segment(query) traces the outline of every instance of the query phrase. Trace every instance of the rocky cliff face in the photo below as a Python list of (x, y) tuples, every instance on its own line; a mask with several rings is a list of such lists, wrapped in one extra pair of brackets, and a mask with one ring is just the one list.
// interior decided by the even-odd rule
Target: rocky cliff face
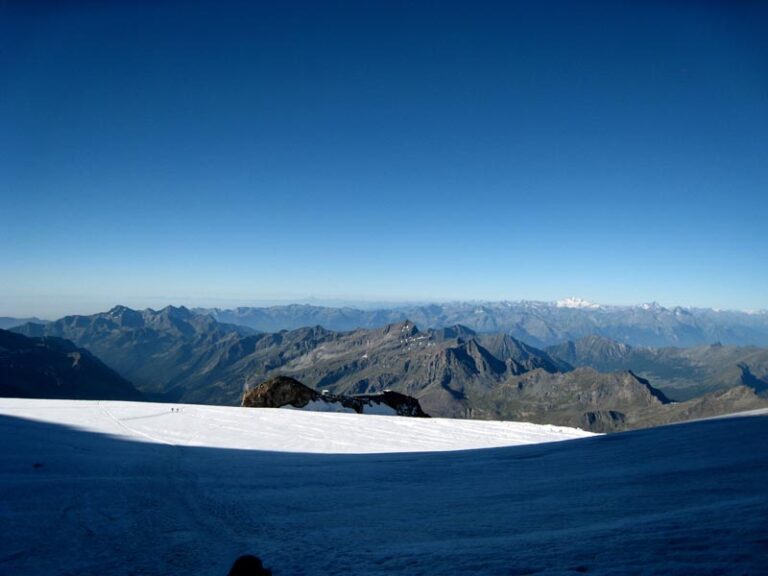
[(623, 430), (625, 428), (626, 414), (612, 410), (600, 410), (598, 411), (592, 411), (584, 412), (582, 416), (582, 423), (581, 428), (592, 431), (605, 433)]
[(385, 414), (414, 417), (428, 417), (416, 399), (399, 393), (387, 390), (380, 394), (349, 396), (331, 394), (326, 391), (321, 393), (306, 386), (293, 378), (282, 376), (277, 376), (266, 381), (251, 389), (244, 392), (241, 405), (245, 407), (272, 408), (290, 407), (318, 411)]
[(635, 423), (634, 415), (640, 412), (652, 412), (660, 410), (669, 403), (665, 396), (643, 379), (630, 372), (603, 374), (589, 368), (580, 368), (566, 373), (551, 373), (538, 369), (510, 378), (502, 385), (481, 396), (473, 398), (475, 408), (474, 417), (520, 420), (573, 426), (597, 432), (609, 432), (627, 429)]

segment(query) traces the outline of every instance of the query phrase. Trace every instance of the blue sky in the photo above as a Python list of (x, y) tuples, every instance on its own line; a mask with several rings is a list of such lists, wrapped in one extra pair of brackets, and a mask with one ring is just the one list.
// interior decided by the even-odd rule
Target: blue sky
[(768, 308), (768, 160), (768, 8), (761, 2), (297, 2), (19, 3), (0, 3), (0, 315), (90, 313), (120, 303), (137, 306), (216, 304), (224, 306), (312, 297), (355, 300), (554, 299), (573, 294), (604, 303), (648, 302), (738, 308)]

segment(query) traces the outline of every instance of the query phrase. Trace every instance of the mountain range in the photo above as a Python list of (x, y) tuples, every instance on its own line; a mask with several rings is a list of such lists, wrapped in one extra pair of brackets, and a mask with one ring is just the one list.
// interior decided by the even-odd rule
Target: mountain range
[(44, 325), (29, 322), (13, 330), (30, 337), (52, 336), (71, 340), (78, 346), (86, 348), (155, 399), (177, 400), (182, 396), (174, 387), (194, 372), (206, 372), (205, 365), (212, 357), (216, 363), (218, 351), (237, 344), (242, 336), (254, 332), (246, 327), (223, 324), (206, 315), (195, 314), (183, 307), (167, 307), (159, 311), (149, 310), (138, 311), (122, 306), (116, 306), (107, 312), (88, 316), (68, 316)]
[[(686, 307), (667, 307), (654, 303), (631, 306), (602, 305), (575, 298), (568, 298), (554, 302), (535, 301), (461, 302), (434, 304), (382, 305), (378, 308), (342, 306), (335, 307), (306, 304), (295, 304), (227, 309), (213, 308), (192, 308), (192, 312), (210, 316), (222, 323), (247, 327), (257, 331), (274, 332), (318, 325), (330, 330), (347, 331), (363, 328), (377, 328), (410, 319), (423, 328), (443, 328), (461, 324), (482, 333), (505, 332), (518, 339), (539, 347), (554, 345), (592, 335), (601, 336), (634, 346), (669, 347), (688, 347), (712, 344), (768, 346), (768, 311), (749, 312)], [(10, 328), (30, 322), (43, 324), (47, 322), (36, 318), (0, 317), (0, 328)]]
[(676, 400), (686, 400), (709, 392), (723, 390), (741, 385), (747, 386), (759, 393), (768, 392), (768, 349), (751, 346), (745, 347), (717, 344), (687, 348), (668, 347), (660, 348), (632, 346), (602, 337), (593, 335), (546, 348), (548, 353), (574, 366), (587, 366), (602, 372), (621, 370), (630, 370), (652, 381), (654, 385)]
[(105, 365), (88, 351), (78, 347), (68, 340), (52, 337), (32, 338), (0, 329), (0, 396), (27, 398), (84, 399), (105, 400), (111, 399), (130, 400), (139, 400), (143, 397), (129, 382)]
[(686, 347), (720, 342), (724, 344), (768, 346), (768, 312), (747, 312), (677, 307), (668, 308), (655, 303), (632, 306), (604, 306), (577, 299), (567, 299), (557, 302), (463, 302), (407, 306), (367, 310), (348, 307), (337, 308), (299, 304), (267, 307), (244, 307), (232, 309), (200, 308), (196, 312), (207, 314), (222, 322), (246, 326), (256, 330), (270, 332), (316, 325), (332, 330), (346, 331), (361, 328), (376, 328), (408, 319), (424, 328), (441, 328), (456, 325), (463, 325), (479, 332), (505, 332), (518, 339), (539, 347), (556, 344), (590, 335), (598, 335), (632, 345), (661, 347), (668, 346)]
[(682, 419), (688, 414), (710, 415), (765, 405), (749, 386), (727, 395), (719, 390), (697, 404), (674, 404), (647, 380), (629, 370), (601, 373), (588, 366), (573, 369), (572, 364), (544, 350), (527, 344), (505, 333), (483, 334), (461, 325), (421, 331), (410, 319), (377, 328), (337, 332), (318, 326), (258, 334), (249, 328), (216, 322), (210, 315), (197, 314), (183, 307), (138, 311), (119, 306), (107, 312), (89, 316), (70, 316), (45, 325), (27, 324), (15, 330), (30, 336), (57, 336), (89, 349), (136, 386), (147, 398), (207, 404), (238, 405), (244, 389), (273, 376), (288, 375), (316, 389), (336, 394), (375, 394), (390, 389), (418, 398), (425, 411), (434, 416), (517, 420), (578, 426), (596, 431), (617, 430)]

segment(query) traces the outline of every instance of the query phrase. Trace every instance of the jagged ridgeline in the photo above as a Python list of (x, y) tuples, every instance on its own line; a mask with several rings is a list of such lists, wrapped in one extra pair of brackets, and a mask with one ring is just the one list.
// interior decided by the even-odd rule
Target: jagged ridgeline
[(378, 329), (335, 332), (318, 326), (267, 334), (255, 334), (247, 328), (217, 322), (209, 316), (195, 314), (185, 308), (168, 307), (158, 311), (134, 311), (122, 306), (105, 313), (88, 316), (70, 316), (46, 325), (27, 324), (17, 329), (21, 334), (65, 337), (89, 349), (151, 396), (184, 401), (224, 404), (238, 404), (244, 382), (259, 381), (278, 374), (292, 376), (312, 387), (342, 394), (376, 393), (390, 388), (419, 398), (437, 413), (448, 416), (467, 416), (472, 409), (467, 398), (474, 392), (483, 393), (509, 377), (537, 369), (552, 373), (569, 368), (565, 364), (508, 336), (481, 336), (463, 326), (421, 331), (409, 320)]
[(662, 347), (707, 345), (715, 342), (743, 346), (749, 345), (768, 346), (768, 311), (756, 312), (725, 311), (700, 308), (666, 307), (653, 303), (636, 306), (604, 306), (573, 298), (555, 302), (524, 301), (518, 302), (460, 302), (392, 307), (373, 310), (363, 310), (349, 307), (339, 308), (298, 304), (266, 307), (244, 307), (227, 310), (213, 308), (196, 310), (211, 315), (221, 322), (234, 323), (269, 332), (320, 324), (328, 329), (345, 331), (360, 328), (375, 328), (409, 319), (423, 329), (463, 325), (479, 332), (505, 332), (527, 343), (542, 347), (591, 335), (598, 335), (632, 345)]
[[(101, 315), (67, 317), (46, 325), (26, 324), (16, 330), (31, 336), (55, 336), (67, 338), (91, 351), (132, 382), (149, 398), (200, 403), (239, 405), (244, 384), (262, 381), (278, 375), (290, 376), (318, 391), (325, 389), (336, 395), (378, 394), (388, 389), (416, 398), (427, 413), (433, 416), (507, 419), (580, 426), (594, 430), (615, 430), (673, 420), (685, 414), (646, 380), (627, 370), (602, 374), (587, 366), (574, 370), (569, 363), (506, 334), (481, 334), (461, 325), (421, 331), (410, 319), (380, 328), (336, 332), (317, 326), (270, 333), (255, 333), (250, 328), (217, 322), (211, 316), (196, 314), (183, 307), (138, 311), (119, 306)], [(717, 413), (725, 404), (751, 407), (763, 404), (750, 388), (735, 398), (710, 397), (707, 410)]]

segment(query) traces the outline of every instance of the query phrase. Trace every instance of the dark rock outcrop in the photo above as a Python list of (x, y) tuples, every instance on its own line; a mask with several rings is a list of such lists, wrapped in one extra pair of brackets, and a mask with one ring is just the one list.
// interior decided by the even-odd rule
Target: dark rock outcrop
[(313, 403), (312, 409), (319, 411), (353, 411), (360, 414), (369, 413), (393, 413), (400, 416), (421, 417), (428, 417), (416, 399), (399, 393), (387, 390), (379, 394), (349, 396), (321, 393), (306, 386), (297, 380), (284, 376), (276, 376), (244, 392), (241, 405), (245, 407), (274, 408), (289, 406), (296, 408), (307, 408)]
[(592, 411), (583, 413), (583, 424), (582, 428), (595, 432), (612, 432), (624, 429), (626, 420), (626, 417), (624, 413), (612, 410), (606, 410), (602, 411)]
[(297, 380), (284, 376), (276, 376), (244, 392), (241, 404), (244, 407), (266, 408), (264, 407), (277, 408), (288, 405), (298, 408), (303, 408), (310, 402), (322, 399), (322, 394), (304, 385)]

